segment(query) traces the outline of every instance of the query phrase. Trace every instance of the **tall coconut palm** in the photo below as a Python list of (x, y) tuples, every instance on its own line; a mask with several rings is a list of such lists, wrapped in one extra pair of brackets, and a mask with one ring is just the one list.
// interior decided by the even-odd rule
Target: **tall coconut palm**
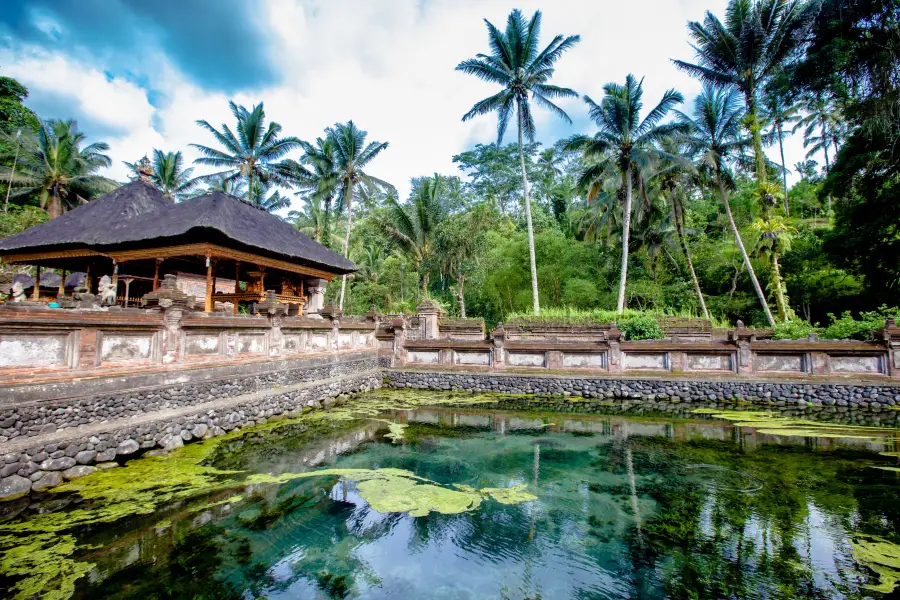
[(683, 203), (689, 181), (694, 178), (696, 172), (693, 168), (690, 157), (694, 150), (684, 140), (681, 136), (670, 136), (660, 140), (659, 147), (663, 154), (661, 163), (654, 175), (658, 182), (661, 194), (671, 209), (671, 214), (678, 242), (685, 257), (692, 282), (704, 318), (709, 319), (710, 317), (698, 278), (696, 274), (685, 230), (684, 208)]
[(442, 184), (440, 176), (436, 174), (431, 178), (422, 181), (414, 191), (408, 203), (402, 205), (393, 197), (388, 198), (387, 215), (378, 222), (385, 234), (411, 259), (420, 275), (423, 299), (428, 299), (429, 271), (436, 247), (436, 233), (438, 226), (446, 214), (445, 203), (442, 197)]
[(503, 86), (502, 91), (475, 104), (471, 110), (463, 116), (463, 121), (494, 112), (498, 112), (498, 146), (502, 142), (512, 111), (516, 112), (519, 152), (529, 249), (534, 313), (539, 316), (540, 309), (530, 197), (526, 169), (523, 136), (533, 143), (535, 136), (535, 127), (528, 95), (537, 105), (547, 109), (567, 122), (572, 123), (569, 117), (552, 99), (577, 97), (576, 91), (547, 83), (554, 73), (557, 60), (580, 40), (579, 36), (556, 36), (547, 47), (539, 51), (539, 38), (541, 22), (541, 12), (537, 10), (529, 22), (517, 8), (508, 16), (506, 29), (503, 33), (486, 19), (491, 51), (490, 55), (480, 54), (459, 64), (457, 70), (476, 76), (485, 81)]
[[(193, 192), (200, 183), (197, 179), (192, 178), (193, 168), (183, 169), (183, 157), (181, 152), (170, 152), (166, 153), (154, 148), (151, 164), (152, 173), (150, 177), (150, 182), (162, 191), (164, 195), (174, 201), (181, 201), (191, 196)], [(140, 168), (140, 163), (126, 163), (127, 167), (134, 172), (138, 172)]]
[(732, 231), (762, 308), (769, 324), (774, 326), (775, 321), (769, 308), (766, 297), (759, 283), (732, 213), (726, 189), (726, 184), (734, 184), (727, 162), (735, 159), (740, 160), (746, 148), (752, 146), (752, 140), (741, 135), (741, 124), (744, 112), (741, 106), (741, 100), (735, 88), (717, 89), (705, 84), (703, 90), (695, 101), (693, 117), (677, 111), (680, 122), (689, 128), (687, 138), (699, 155), (698, 167), (712, 175), (718, 189)]
[[(843, 134), (843, 121), (841, 113), (834, 101), (826, 98), (819, 92), (804, 99), (803, 106), (806, 115), (797, 122), (793, 132), (803, 129), (804, 148), (808, 148), (806, 158), (810, 159), (821, 151), (824, 155), (826, 176), (830, 171), (829, 145), (833, 146), (834, 152), (837, 153), (839, 146), (839, 141)], [(829, 213), (832, 208), (832, 199), (830, 193), (827, 197)]]
[(330, 225), (332, 205), (340, 190), (340, 176), (335, 159), (335, 145), (333, 140), (329, 135), (324, 138), (317, 138), (314, 144), (305, 141), (301, 143), (303, 150), (303, 155), (300, 162), (307, 169), (302, 177), (298, 177), (298, 184), (304, 197), (315, 200), (316, 206), (321, 205), (322, 217), (322, 231), (328, 231)]
[[(334, 161), (338, 173), (340, 206), (347, 210), (347, 225), (344, 246), (344, 254), (349, 258), (350, 242), (353, 220), (353, 197), (359, 184), (371, 187), (392, 188), (390, 184), (367, 174), (363, 169), (388, 147), (388, 142), (371, 142), (366, 145), (367, 132), (358, 128), (352, 120), (345, 123), (338, 123), (325, 131), (334, 145)], [(339, 300), (339, 308), (343, 307), (346, 284), (346, 274), (342, 278)]]
[(790, 207), (788, 203), (787, 167), (784, 152), (784, 129), (799, 120), (799, 104), (791, 100), (788, 95), (778, 90), (769, 90), (762, 99), (765, 111), (765, 121), (771, 129), (770, 133), (778, 142), (781, 161), (781, 166), (784, 201), (784, 209), (786, 214), (790, 214)]
[(751, 137), (758, 183), (763, 184), (767, 178), (765, 157), (763, 153), (762, 124), (759, 108), (759, 96), (766, 81), (782, 69), (786, 61), (802, 42), (803, 35), (810, 25), (817, 11), (818, 2), (803, 0), (729, 0), (724, 24), (711, 12), (707, 10), (703, 23), (689, 22), (688, 27), (697, 62), (674, 61), (677, 67), (704, 82), (719, 87), (735, 86), (743, 96), (746, 108), (744, 123)]
[(333, 231), (332, 222), (326, 219), (325, 211), (320, 198), (314, 195), (303, 197), (304, 205), (302, 211), (289, 211), (288, 220), (293, 222), (300, 232), (329, 247), (338, 247), (341, 242), (340, 237)]
[(239, 180), (246, 182), (250, 202), (256, 202), (256, 196), (272, 186), (290, 187), (294, 182), (293, 175), (295, 162), (283, 160), (286, 154), (300, 147), (301, 141), (295, 137), (279, 137), (283, 127), (275, 122), (270, 122), (266, 128), (263, 102), (249, 110), (230, 101), (229, 105), (236, 120), (236, 133), (226, 124), (222, 124), (220, 131), (204, 120), (198, 120), (196, 124), (211, 133), (224, 149), (218, 149), (196, 144), (190, 144), (203, 155), (194, 160), (195, 164), (215, 167), (222, 170), (197, 179), (203, 182), (214, 182), (220, 178), (232, 182)]
[(65, 210), (112, 190), (117, 186), (115, 182), (98, 174), (99, 170), (112, 164), (106, 153), (110, 149), (106, 143), (98, 142), (82, 147), (86, 136), (78, 130), (76, 121), (70, 120), (48, 120), (41, 123), (34, 137), (23, 137), (15, 171), (5, 167), (0, 168), (3, 180), (12, 185), (11, 197), (37, 195), (41, 208), (46, 210), (50, 219), (61, 215)]
[(622, 257), (617, 306), (617, 312), (624, 312), (629, 252), (629, 236), (631, 224), (633, 185), (640, 169), (646, 167), (651, 159), (660, 153), (652, 143), (685, 128), (677, 123), (660, 124), (672, 108), (683, 101), (682, 95), (674, 90), (668, 90), (658, 104), (642, 120), (640, 115), (643, 104), (642, 98), (643, 94), (642, 82), (629, 73), (624, 84), (608, 83), (604, 86), (604, 98), (599, 105), (588, 96), (583, 97), (589, 108), (589, 114), (599, 130), (594, 136), (576, 135), (569, 139), (566, 145), (567, 149), (583, 151), (585, 160), (594, 162), (579, 177), (579, 188), (586, 189), (590, 187), (592, 178), (610, 167), (616, 167), (620, 176), (624, 200), (624, 214), (622, 224)]

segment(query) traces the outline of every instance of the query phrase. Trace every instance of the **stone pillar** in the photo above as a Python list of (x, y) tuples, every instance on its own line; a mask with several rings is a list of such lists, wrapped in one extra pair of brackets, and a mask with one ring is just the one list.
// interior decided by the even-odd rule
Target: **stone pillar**
[(339, 347), (340, 319), (342, 311), (330, 303), (320, 310), (320, 314), (323, 318), (331, 321), (331, 332), (330, 336), (331, 342), (331, 351), (337, 351)]
[(312, 279), (307, 279), (304, 286), (307, 292), (308, 302), (303, 312), (307, 315), (319, 315), (325, 306), (325, 289), (328, 282), (323, 279), (314, 278)]
[(752, 373), (753, 369), (752, 362), (752, 352), (750, 347), (750, 343), (754, 336), (750, 331), (745, 328), (743, 322), (739, 320), (736, 329), (729, 332), (729, 340), (735, 344), (736, 348), (736, 360), (737, 358), (736, 370), (738, 374), (747, 374)]
[(424, 334), (424, 339), (436, 339), (440, 338), (439, 323), (440, 318), (445, 314), (438, 304), (432, 300), (424, 300), (417, 308), (417, 313), (425, 321)]
[(183, 359), (183, 331), (181, 325), (184, 313), (192, 299), (177, 287), (177, 280), (175, 274), (166, 274), (160, 288), (144, 296), (144, 301), (149, 308), (158, 307), (162, 311), (165, 327), (162, 336), (160, 354), (164, 363), (171, 363)]
[(404, 365), (406, 360), (404, 344), (406, 339), (406, 320), (402, 317), (393, 318), (392, 325), (394, 333), (392, 359), (392, 367)]
[(887, 374), (891, 377), (896, 378), (900, 378), (900, 330), (894, 318), (887, 318), (883, 335), (887, 349)]
[(497, 327), (491, 332), (492, 344), (492, 366), (496, 368), (503, 368), (505, 364), (505, 352), (504, 348), (506, 339), (506, 335), (502, 323), (498, 323)]
[(259, 314), (266, 315), (269, 321), (270, 329), (268, 333), (267, 345), (269, 355), (274, 356), (279, 355), (282, 349), (283, 339), (281, 330), (282, 320), (287, 313), (287, 306), (277, 301), (275, 290), (268, 290), (266, 294), (266, 299), (258, 305), (257, 309)]
[(616, 323), (611, 323), (611, 329), (607, 332), (608, 344), (608, 369), (610, 373), (622, 373), (625, 369), (624, 360), (620, 346), (622, 338), (622, 332), (617, 327)]

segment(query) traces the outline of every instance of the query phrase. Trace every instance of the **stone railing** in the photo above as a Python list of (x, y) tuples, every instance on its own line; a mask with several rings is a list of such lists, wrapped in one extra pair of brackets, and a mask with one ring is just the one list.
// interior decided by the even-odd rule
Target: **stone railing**
[[(568, 326), (547, 324), (499, 326), (491, 332), (489, 340), (472, 337), (455, 339), (440, 330), (440, 315), (419, 314), (414, 336), (407, 336), (411, 319), (398, 317), (380, 327), (377, 334), (378, 346), (385, 360), (395, 367), (411, 366), (495, 370), (570, 370), (578, 372), (616, 374), (676, 374), (758, 376), (900, 377), (900, 330), (892, 320), (873, 342), (820, 340), (814, 335), (804, 340), (770, 340), (770, 333), (740, 327), (732, 330), (714, 331), (708, 322), (693, 326), (689, 323), (672, 324), (664, 340), (626, 341), (615, 325)], [(422, 331), (431, 332), (431, 337), (418, 334)]]
[(305, 354), (376, 348), (376, 322), (374, 316), (343, 320), (339, 312), (327, 309), (321, 318), (285, 317), (286, 308), (271, 297), (259, 305), (258, 315), (234, 315), (227, 313), (203, 313), (190, 310), (186, 296), (173, 287), (165, 287), (150, 294), (150, 308), (68, 309), (52, 309), (37, 305), (3, 304), (0, 308), (0, 377), (47, 371), (82, 371), (96, 369), (261, 357), (287, 357)]

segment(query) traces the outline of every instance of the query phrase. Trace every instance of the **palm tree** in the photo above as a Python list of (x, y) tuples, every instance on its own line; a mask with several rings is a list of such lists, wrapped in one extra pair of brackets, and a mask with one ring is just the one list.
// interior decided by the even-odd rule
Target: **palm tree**
[(207, 183), (207, 188), (202, 193), (210, 193), (218, 191), (243, 199), (247, 197), (247, 186), (245, 181), (241, 180), (233, 180), (226, 177), (218, 177)]
[(520, 163), (529, 247), (534, 313), (538, 316), (540, 311), (536, 262), (529, 190), (526, 171), (523, 134), (533, 143), (535, 136), (535, 126), (529, 101), (529, 94), (536, 104), (547, 109), (570, 124), (570, 117), (551, 100), (558, 98), (577, 97), (577, 93), (570, 89), (547, 84), (555, 70), (554, 65), (564, 52), (571, 48), (580, 40), (579, 36), (556, 36), (544, 50), (538, 52), (541, 21), (541, 12), (537, 10), (528, 23), (520, 10), (516, 9), (508, 17), (505, 33), (486, 20), (491, 55), (479, 54), (458, 64), (457, 70), (476, 76), (485, 81), (503, 86), (502, 91), (475, 104), (462, 120), (466, 121), (481, 115), (498, 111), (498, 147), (502, 141), (512, 112), (516, 111)]
[(784, 153), (784, 129), (799, 120), (799, 104), (793, 101), (784, 93), (779, 90), (770, 90), (763, 98), (766, 124), (772, 128), (771, 135), (778, 141), (780, 153), (785, 214), (790, 214), (790, 209), (788, 202), (787, 168)]
[(804, 0), (730, 0), (726, 12), (726, 19), (724, 25), (712, 12), (707, 11), (703, 23), (689, 22), (688, 27), (697, 59), (696, 63), (674, 60), (676, 66), (705, 83), (721, 88), (735, 86), (743, 96), (746, 109), (744, 123), (751, 136), (758, 184), (766, 182), (766, 162), (762, 148), (762, 122), (759, 114), (758, 95), (766, 82), (782, 68), (786, 61), (802, 42), (802, 37), (817, 11), (817, 3)]
[[(172, 152), (166, 153), (154, 148), (151, 166), (153, 172), (150, 178), (150, 182), (163, 192), (165, 196), (174, 201), (181, 201), (191, 196), (195, 188), (199, 185), (199, 181), (191, 177), (193, 168), (183, 169), (183, 157), (181, 152)], [(137, 173), (141, 167), (139, 162), (133, 163), (124, 162), (131, 171)]]
[(379, 221), (379, 225), (386, 235), (411, 259), (420, 275), (423, 299), (428, 299), (429, 269), (434, 256), (435, 246), (436, 230), (446, 213), (440, 176), (436, 175), (421, 182), (414, 191), (408, 203), (402, 206), (393, 196), (389, 197), (386, 217)]
[[(821, 151), (824, 155), (826, 177), (830, 171), (829, 145), (832, 145), (836, 154), (839, 147), (839, 140), (842, 136), (843, 130), (842, 116), (834, 101), (827, 99), (819, 92), (804, 99), (803, 108), (807, 114), (799, 120), (794, 128), (794, 132), (803, 128), (804, 148), (808, 148), (806, 158), (810, 159)], [(829, 213), (832, 208), (832, 201), (830, 193), (827, 198)]]
[(705, 319), (710, 318), (701, 287), (694, 268), (692, 257), (685, 233), (683, 200), (688, 180), (694, 177), (696, 173), (690, 161), (692, 150), (682, 137), (669, 136), (661, 140), (659, 146), (663, 153), (663, 166), (654, 174), (659, 182), (660, 190), (664, 198), (671, 206), (671, 215), (678, 241), (686, 260), (693, 286), (698, 298), (699, 304)]
[(288, 216), (300, 232), (329, 247), (337, 247), (340, 243), (339, 236), (335, 234), (331, 225), (331, 221), (327, 219), (321, 200), (316, 195), (311, 195), (304, 198), (304, 206), (302, 211), (289, 211)]
[(756, 249), (758, 254), (765, 256), (769, 259), (773, 274), (770, 286), (778, 307), (780, 320), (788, 320), (794, 317), (793, 311), (790, 309), (780, 273), (779, 255), (789, 250), (793, 236), (797, 230), (793, 227), (788, 225), (784, 218), (780, 216), (772, 216), (767, 219), (758, 219), (752, 224), (752, 229), (759, 234), (759, 238)]
[(693, 117), (677, 112), (680, 121), (689, 128), (688, 139), (699, 155), (699, 168), (703, 171), (711, 173), (716, 183), (732, 231), (754, 288), (769, 324), (775, 326), (775, 321), (769, 308), (766, 297), (759, 283), (732, 213), (726, 190), (726, 182), (733, 185), (733, 179), (728, 168), (727, 162), (734, 159), (741, 160), (744, 149), (753, 144), (752, 140), (741, 136), (741, 122), (743, 114), (738, 93), (735, 89), (717, 89), (705, 84), (703, 90), (695, 101)]
[(266, 128), (263, 102), (249, 110), (230, 101), (229, 105), (237, 123), (236, 134), (224, 123), (219, 131), (204, 120), (198, 120), (197, 124), (212, 134), (224, 150), (209, 147), (197, 144), (190, 144), (203, 155), (193, 161), (197, 164), (219, 168), (218, 172), (197, 178), (206, 183), (222, 179), (232, 182), (239, 180), (246, 182), (249, 201), (256, 203), (256, 196), (272, 186), (290, 187), (294, 182), (295, 162), (283, 160), (286, 154), (300, 147), (301, 141), (295, 137), (279, 138), (282, 128), (277, 122), (270, 122)]
[(587, 96), (583, 97), (589, 108), (589, 114), (600, 130), (593, 136), (576, 135), (569, 139), (566, 149), (581, 150), (586, 160), (595, 162), (579, 176), (579, 188), (589, 189), (597, 175), (614, 166), (620, 174), (625, 203), (622, 227), (622, 259), (617, 306), (618, 313), (624, 312), (629, 250), (629, 235), (631, 223), (633, 182), (637, 176), (636, 171), (647, 166), (651, 158), (660, 155), (653, 142), (684, 129), (680, 124), (660, 124), (672, 108), (683, 101), (682, 95), (674, 90), (668, 90), (659, 103), (641, 121), (642, 98), (643, 92), (642, 83), (629, 74), (624, 85), (608, 83), (604, 86), (604, 98), (599, 105)]
[(332, 202), (339, 193), (340, 187), (340, 175), (335, 160), (334, 141), (329, 135), (324, 138), (317, 138), (315, 144), (307, 142), (300, 142), (304, 152), (300, 162), (304, 166), (309, 168), (304, 173), (305, 177), (298, 177), (298, 184), (304, 197), (314, 200), (316, 206), (322, 205), (322, 231), (328, 231), (331, 215)]
[(257, 181), (249, 189), (242, 198), (246, 201), (266, 211), (271, 213), (290, 206), (290, 199), (287, 195), (282, 195), (279, 190), (275, 190), (269, 195), (269, 187), (263, 185)]
[[(334, 161), (338, 172), (339, 190), (339, 200), (342, 207), (347, 207), (347, 225), (344, 246), (345, 257), (349, 257), (350, 237), (352, 230), (352, 204), (357, 185), (362, 184), (369, 187), (379, 187), (392, 189), (391, 185), (364, 172), (363, 169), (388, 146), (388, 142), (371, 142), (366, 144), (367, 132), (358, 128), (352, 120), (345, 123), (336, 123), (334, 127), (326, 129), (326, 133), (334, 145)], [(339, 300), (339, 308), (343, 307), (346, 284), (346, 274), (342, 278)]]
[(112, 164), (105, 152), (109, 150), (108, 144), (99, 142), (82, 147), (86, 136), (79, 131), (75, 120), (48, 120), (41, 123), (35, 136), (21, 140), (21, 148), (14, 175), (8, 167), (0, 168), (6, 182), (11, 183), (14, 197), (37, 194), (41, 208), (46, 210), (50, 219), (61, 215), (65, 210), (114, 189), (118, 185), (113, 181), (96, 173), (101, 169)]

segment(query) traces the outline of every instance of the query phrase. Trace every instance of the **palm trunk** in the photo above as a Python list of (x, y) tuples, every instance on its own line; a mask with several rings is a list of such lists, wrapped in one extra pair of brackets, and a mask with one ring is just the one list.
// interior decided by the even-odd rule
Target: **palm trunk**
[[(348, 258), (349, 256), (349, 246), (352, 227), (352, 203), (353, 185), (351, 180), (348, 180), (345, 187), (345, 198), (347, 202), (348, 218), (347, 228), (344, 245), (344, 256)], [(341, 282), (341, 287), (339, 299), (339, 309), (342, 310), (344, 301), (347, 274), (343, 274)]]
[(422, 275), (422, 300), (428, 300), (428, 295), (429, 275), (426, 269)]
[(517, 105), (518, 137), (520, 160), (520, 165), (523, 183), (523, 191), (528, 239), (534, 312), (535, 316), (539, 316), (540, 310), (538, 284), (535, 253), (535, 249), (528, 182), (524, 154), (524, 150), (522, 130), (522, 116), (520, 107)]
[(461, 274), (457, 276), (457, 294), (460, 310), (461, 318), (467, 318), (464, 294), (464, 285), (465, 275)]
[(747, 269), (754, 288), (770, 326), (775, 326), (775, 322), (762, 289), (759, 283), (740, 235), (733, 216), (719, 169), (716, 166), (716, 179), (720, 193), (732, 231), (743, 258), (744, 263)]
[(62, 207), (61, 200), (59, 196), (58, 189), (54, 186), (47, 211), (49, 219), (53, 219), (62, 215)]
[(767, 174), (765, 164), (765, 159), (762, 146), (761, 130), (758, 115), (757, 104), (754, 90), (751, 90), (745, 94), (745, 100), (747, 107), (747, 115), (746, 120), (751, 137), (755, 161), (755, 168), (758, 185), (762, 186), (767, 180)]
[(323, 230), (322, 238), (325, 240), (325, 245), (327, 246), (330, 239), (329, 230), (330, 220), (331, 214), (331, 208), (332, 198), (330, 194), (324, 199), (324, 207)]
[(788, 189), (786, 171), (786, 165), (783, 144), (783, 133), (780, 121), (777, 125), (778, 136), (782, 170), (783, 188), (784, 197), (783, 202), (786, 215), (790, 215), (790, 209), (788, 195)]
[[(830, 172), (830, 164), (828, 151), (827, 130), (827, 126), (824, 117), (821, 118), (822, 124), (822, 145), (826, 168), (826, 177)], [(829, 214), (832, 209), (832, 199), (831, 194), (828, 194), (827, 199)]]
[(677, 235), (687, 262), (695, 292), (696, 293), (705, 319), (710, 319), (709, 314), (693, 264), (691, 254), (684, 233), (680, 213), (680, 204), (678, 200), (673, 198), (673, 210)]
[(622, 256), (620, 278), (617, 306), (617, 312), (621, 314), (625, 308), (625, 298), (629, 252), (630, 225), (632, 206), (632, 166), (630, 161), (624, 174), (626, 191), (624, 216), (623, 221), (622, 246)]
[(773, 249), (771, 256), (772, 265), (775, 287), (775, 291), (776, 307), (781, 321), (785, 321), (789, 320), (789, 313), (790, 311), (785, 294), (780, 273), (780, 268), (777, 251)]

